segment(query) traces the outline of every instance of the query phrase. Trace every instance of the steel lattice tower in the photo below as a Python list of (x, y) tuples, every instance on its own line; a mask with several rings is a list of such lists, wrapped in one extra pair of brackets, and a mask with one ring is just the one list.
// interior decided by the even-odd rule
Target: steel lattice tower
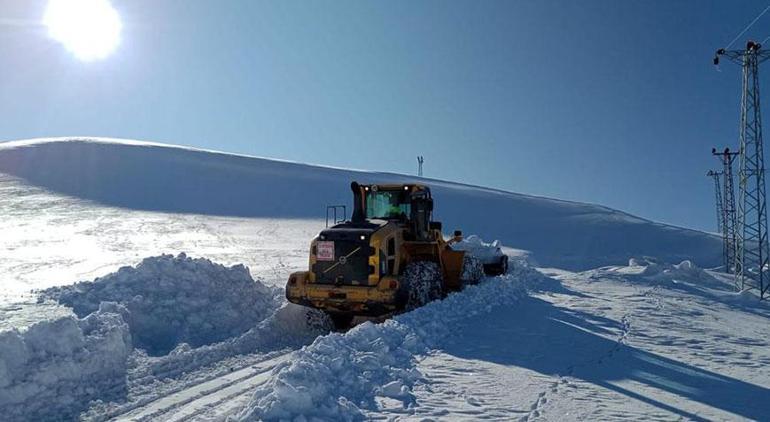
[(736, 286), (741, 289), (756, 288), (763, 299), (768, 287), (768, 249), (764, 165), (758, 72), (759, 64), (770, 58), (770, 53), (762, 50), (760, 44), (749, 40), (745, 50), (718, 50), (714, 60), (717, 65), (720, 55), (742, 66), (742, 90), (740, 128), (739, 198), (737, 204), (736, 258), (735, 275)]
[(723, 152), (718, 152), (713, 147), (712, 154), (718, 157), (723, 166), (722, 174), (723, 178), (722, 192), (723, 200), (722, 215), (721, 220), (723, 225), (721, 232), (723, 236), (724, 262), (726, 271), (734, 271), (735, 267), (736, 247), (736, 229), (737, 225), (736, 218), (736, 205), (734, 192), (733, 175), (733, 162), (738, 154), (737, 152), (731, 152), (729, 148), (725, 148)]
[(729, 268), (730, 258), (731, 255), (728, 247), (725, 216), (726, 217), (722, 193), (723, 188), (720, 179), (723, 173), (718, 171), (710, 170), (706, 174), (713, 179), (715, 191), (715, 196), (716, 212), (718, 232), (721, 233), (723, 242), (723, 262), (726, 269)]

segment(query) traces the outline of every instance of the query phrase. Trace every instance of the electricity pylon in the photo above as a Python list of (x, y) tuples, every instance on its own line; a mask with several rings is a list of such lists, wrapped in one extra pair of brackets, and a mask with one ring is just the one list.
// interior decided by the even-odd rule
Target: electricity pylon
[(723, 251), (725, 267), (725, 271), (734, 271), (735, 267), (736, 247), (736, 208), (732, 169), (734, 160), (738, 154), (737, 152), (731, 152), (729, 148), (725, 148), (723, 152), (717, 152), (716, 148), (712, 148), (712, 154), (717, 157), (723, 165), (722, 176), (723, 181), (722, 188), (723, 203), (721, 220), (723, 225), (721, 231), (723, 238)]
[(768, 246), (764, 164), (758, 72), (759, 64), (770, 58), (770, 52), (762, 50), (759, 43), (748, 41), (745, 50), (718, 50), (714, 59), (715, 64), (719, 64), (719, 57), (723, 56), (742, 66), (742, 97), (741, 101), (739, 165), (739, 193), (737, 215), (735, 283), (740, 289), (757, 288), (762, 299), (770, 285), (768, 281)]
[(729, 252), (727, 239), (724, 202), (723, 203), (722, 188), (720, 178), (723, 174), (721, 171), (708, 170), (707, 175), (713, 179), (715, 191), (715, 200), (718, 232), (722, 235), (723, 247), (723, 260), (726, 270), (730, 268), (729, 263), (730, 256)]

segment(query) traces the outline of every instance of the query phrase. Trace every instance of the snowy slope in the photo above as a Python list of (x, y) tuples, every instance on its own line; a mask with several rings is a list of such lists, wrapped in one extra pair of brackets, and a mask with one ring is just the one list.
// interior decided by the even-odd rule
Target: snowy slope
[(326, 204), (350, 204), (349, 182), (353, 180), (368, 182), (388, 182), (423, 181), (432, 187), (436, 201), (436, 217), (444, 222), (445, 231), (461, 228), (468, 233), (475, 233), (489, 239), (500, 239), (507, 246), (530, 251), (541, 265), (573, 269), (587, 269), (602, 265), (619, 264), (634, 256), (654, 255), (670, 262), (690, 259), (702, 266), (717, 266), (719, 258), (719, 241), (712, 235), (653, 222), (600, 206), (530, 196), (473, 186), (396, 174), (341, 169), (140, 142), (99, 139), (41, 139), (0, 144), (0, 172), (21, 179), (27, 184), (76, 198), (91, 200), (106, 205), (142, 210), (238, 217), (316, 219), (323, 216)]

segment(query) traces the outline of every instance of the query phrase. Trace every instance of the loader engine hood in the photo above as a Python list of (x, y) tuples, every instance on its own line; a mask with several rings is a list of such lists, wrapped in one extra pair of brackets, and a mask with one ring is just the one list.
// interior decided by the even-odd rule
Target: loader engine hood
[(368, 277), (377, 270), (369, 266), (369, 258), (376, 250), (370, 246), (371, 235), (383, 225), (369, 221), (367, 224), (355, 224), (345, 223), (322, 231), (317, 238), (314, 250), (316, 261), (312, 267), (316, 283), (340, 285), (368, 285)]

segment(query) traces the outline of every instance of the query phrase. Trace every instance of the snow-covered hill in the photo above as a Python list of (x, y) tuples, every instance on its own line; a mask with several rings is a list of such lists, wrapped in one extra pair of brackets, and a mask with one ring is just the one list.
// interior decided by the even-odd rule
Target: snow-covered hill
[(323, 218), (326, 204), (350, 204), (349, 183), (353, 180), (368, 182), (423, 182), (430, 185), (436, 199), (436, 217), (442, 221), (447, 232), (457, 228), (490, 239), (501, 239), (505, 245), (532, 252), (540, 265), (572, 269), (587, 269), (602, 265), (621, 264), (635, 256), (653, 255), (671, 262), (689, 259), (702, 266), (719, 265), (720, 244), (716, 237), (705, 233), (653, 222), (601, 206), (536, 197), (480, 187), (404, 175), (333, 168), (142, 142), (100, 139), (68, 139), (60, 138), (0, 143), (0, 172), (21, 179), (27, 184), (54, 192), (107, 205), (140, 210), (241, 217), (312, 219)]

